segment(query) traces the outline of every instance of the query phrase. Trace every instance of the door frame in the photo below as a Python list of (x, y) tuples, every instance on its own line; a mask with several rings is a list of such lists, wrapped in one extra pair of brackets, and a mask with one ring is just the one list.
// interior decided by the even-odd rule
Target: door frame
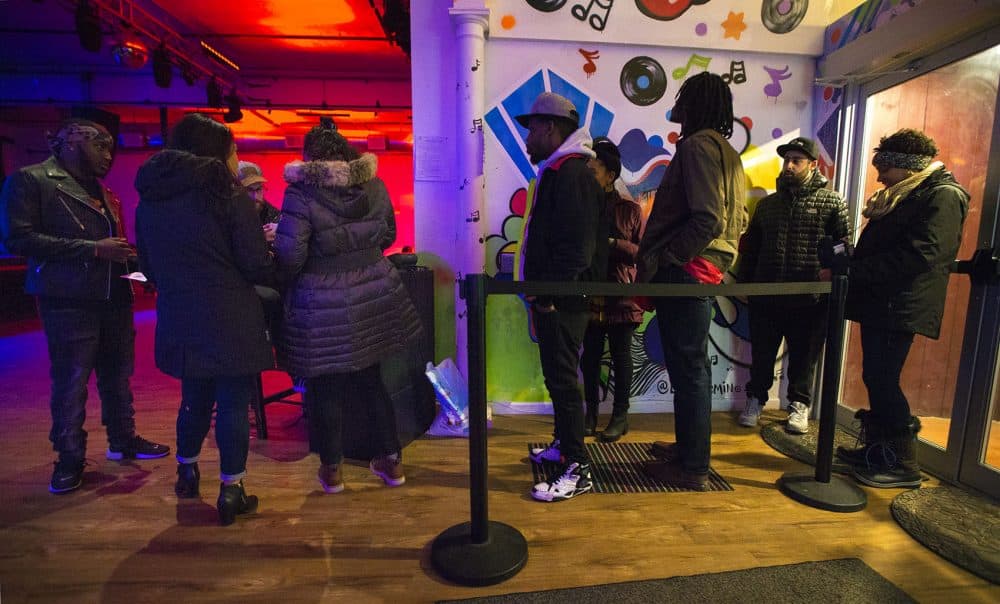
[[(944, 480), (964, 485), (994, 497), (1000, 497), (998, 472), (979, 462), (986, 437), (991, 397), (1000, 396), (994, 389), (1000, 387), (997, 371), (1000, 349), (1000, 284), (997, 279), (972, 279), (962, 349), (947, 445), (945, 450), (924, 441), (918, 441), (918, 453), (922, 467)], [(858, 207), (862, 202), (864, 183), (863, 179), (870, 153), (865, 149), (867, 100), (873, 95), (950, 64), (1000, 45), (1000, 28), (993, 28), (913, 62), (904, 69), (889, 72), (862, 82), (850, 83), (845, 87), (840, 122), (840, 137), (835, 164), (839, 168), (834, 180), (836, 190), (843, 192), (853, 216), (859, 216)], [(1000, 244), (1000, 94), (998, 92), (993, 128), (991, 135), (982, 215), (975, 249), (992, 248), (996, 256)], [(837, 415), (839, 424), (851, 425), (854, 409), (839, 405)], [(954, 278), (972, 278), (969, 274)]]

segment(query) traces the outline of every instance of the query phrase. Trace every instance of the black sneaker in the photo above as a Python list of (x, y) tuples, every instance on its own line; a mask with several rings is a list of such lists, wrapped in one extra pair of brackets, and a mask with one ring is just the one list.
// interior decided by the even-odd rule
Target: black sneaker
[(54, 469), (49, 487), (50, 493), (64, 493), (75, 490), (81, 486), (85, 462), (83, 459), (79, 459), (65, 460), (61, 459), (54, 463)]
[(573, 462), (567, 465), (561, 476), (551, 482), (540, 482), (534, 486), (531, 495), (536, 500), (546, 502), (563, 501), (588, 492), (592, 489), (590, 464)]
[(170, 451), (170, 447), (149, 441), (137, 435), (135, 435), (123, 444), (111, 444), (106, 454), (107, 459), (118, 461), (125, 459), (152, 459), (165, 457)]

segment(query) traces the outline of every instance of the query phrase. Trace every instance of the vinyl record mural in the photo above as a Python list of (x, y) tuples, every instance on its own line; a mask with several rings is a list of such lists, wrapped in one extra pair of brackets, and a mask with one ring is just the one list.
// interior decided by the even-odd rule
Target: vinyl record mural
[(636, 105), (643, 106), (652, 105), (662, 98), (665, 93), (667, 85), (667, 76), (661, 65), (653, 58), (646, 56), (639, 56), (631, 59), (622, 68), (620, 78), (620, 85), (622, 93), (628, 100)]

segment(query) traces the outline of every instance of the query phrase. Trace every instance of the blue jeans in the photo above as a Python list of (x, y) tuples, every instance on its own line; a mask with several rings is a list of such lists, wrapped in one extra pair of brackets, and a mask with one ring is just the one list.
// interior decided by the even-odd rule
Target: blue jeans
[(590, 463), (584, 445), (584, 424), (583, 401), (577, 377), (580, 364), (580, 348), (589, 319), (589, 310), (557, 310), (545, 313), (532, 309), (532, 319), (537, 337), (540, 362), (545, 385), (552, 400), (555, 426), (554, 435), (560, 442), (560, 452), (568, 462)]
[(878, 423), (889, 431), (902, 433), (908, 430), (911, 414), (909, 404), (900, 386), (901, 374), (915, 335), (910, 332), (889, 330), (881, 327), (861, 324), (860, 331), (862, 351), (862, 377), (868, 391), (870, 408)]
[[(712, 314), (712, 303), (710, 297), (657, 297), (654, 302), (665, 363), (674, 391), (675, 435), (684, 469), (689, 472), (704, 473), (709, 471), (711, 445), (711, 369), (708, 356), (708, 337)], [(677, 284), (698, 284), (697, 280), (678, 266), (668, 266), (660, 269), (652, 279), (652, 283)]]
[(227, 483), (237, 482), (245, 475), (250, 433), (248, 414), (250, 402), (256, 395), (257, 384), (255, 373), (251, 375), (181, 379), (182, 399), (177, 421), (177, 458), (180, 463), (192, 463), (198, 461), (203, 442), (211, 427), (212, 411), (216, 408), (215, 437), (220, 456), (221, 480)]
[(39, 309), (48, 345), (52, 386), (50, 404), (52, 423), (49, 438), (61, 458), (82, 460), (85, 456), (87, 436), (84, 426), (86, 412), (87, 386), (91, 373), (96, 373), (96, 383), (101, 402), (101, 418), (111, 445), (122, 446), (135, 434), (133, 399), (129, 381), (134, 369), (134, 331), (132, 307), (112, 305), (103, 301), (78, 301), (39, 297)]

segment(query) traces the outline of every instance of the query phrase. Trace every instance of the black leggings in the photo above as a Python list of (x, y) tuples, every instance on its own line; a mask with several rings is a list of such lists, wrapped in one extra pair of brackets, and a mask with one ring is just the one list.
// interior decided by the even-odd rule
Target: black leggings
[(352, 380), (358, 391), (368, 394), (372, 434), (376, 440), (376, 448), (382, 456), (397, 453), (401, 449), (392, 401), (382, 381), (379, 364), (375, 365), (353, 373), (337, 373), (308, 378), (304, 397), (308, 410), (310, 442), (319, 454), (322, 464), (329, 465), (341, 463), (343, 456), (342, 433), (343, 423), (342, 419), (344, 400), (348, 390), (348, 379)]
[(600, 398), (599, 392), (601, 359), (603, 355), (605, 335), (607, 336), (614, 376), (614, 409), (626, 411), (629, 407), (629, 399), (632, 381), (633, 367), (631, 352), (631, 344), (635, 326), (631, 323), (613, 324), (609, 325), (591, 322), (588, 326), (585, 334), (581, 362), (584, 384), (584, 397), (588, 405), (598, 405)]

